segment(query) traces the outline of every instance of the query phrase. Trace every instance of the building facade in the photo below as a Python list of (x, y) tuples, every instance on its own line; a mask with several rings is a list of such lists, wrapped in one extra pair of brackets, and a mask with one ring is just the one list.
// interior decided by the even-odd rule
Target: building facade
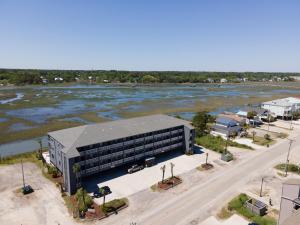
[(268, 110), (269, 112), (273, 114), (277, 117), (284, 119), (287, 118), (291, 118), (294, 112), (300, 111), (300, 98), (290, 97), (286, 98), (271, 101), (262, 103), (261, 107), (264, 109)]
[[(194, 144), (195, 134), (194, 128), (187, 121), (164, 115), (155, 115), (135, 118), (76, 127), (48, 133), (48, 144), (51, 162), (62, 172), (64, 179), (64, 184), (65, 190), (72, 195), (76, 190), (79, 178), (87, 177), (97, 173), (116, 167), (144, 160), (147, 158), (158, 155), (164, 152), (181, 149), (186, 153), (192, 153)], [(75, 164), (80, 166), (80, 171), (75, 174), (73, 169)]]
[(280, 211), (278, 225), (293, 225), (300, 224), (300, 179), (291, 179), (286, 181), (283, 185), (282, 190), (281, 202), (280, 207)]

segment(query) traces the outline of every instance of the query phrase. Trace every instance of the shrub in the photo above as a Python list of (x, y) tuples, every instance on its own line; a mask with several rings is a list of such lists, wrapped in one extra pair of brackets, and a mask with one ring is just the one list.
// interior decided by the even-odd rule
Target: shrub
[(107, 213), (115, 211), (120, 208), (126, 205), (126, 200), (124, 199), (115, 199), (109, 202), (105, 203), (105, 205), (102, 205), (102, 208), (103, 212)]
[(269, 134), (265, 134), (264, 137), (266, 140), (271, 140), (271, 138)]

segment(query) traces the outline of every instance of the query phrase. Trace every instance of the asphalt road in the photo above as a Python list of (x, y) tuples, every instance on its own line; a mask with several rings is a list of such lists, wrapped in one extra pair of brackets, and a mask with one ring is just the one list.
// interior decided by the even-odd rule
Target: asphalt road
[[(158, 205), (154, 208), (147, 210), (136, 218), (137, 225), (174, 225), (197, 224), (209, 216), (211, 211), (215, 209), (217, 206), (224, 205), (225, 201), (231, 196), (236, 195), (241, 186), (245, 185), (251, 178), (263, 175), (265, 170), (273, 166), (277, 162), (281, 161), (286, 158), (289, 141), (285, 139), (284, 141), (263, 152), (258, 151), (245, 161), (242, 161), (227, 169), (208, 178), (204, 183), (200, 183), (184, 193)], [(290, 151), (300, 151), (300, 134), (292, 138), (295, 140)]]

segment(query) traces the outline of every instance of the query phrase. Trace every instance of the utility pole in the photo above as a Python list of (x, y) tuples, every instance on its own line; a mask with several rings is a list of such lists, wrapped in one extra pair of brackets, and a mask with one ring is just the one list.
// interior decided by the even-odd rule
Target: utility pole
[(270, 115), (268, 110), (268, 134), (269, 134), (270, 120)]
[(22, 173), (23, 183), (23, 188), (25, 188), (25, 180), (24, 176), (23, 163), (21, 159), (21, 162)]
[(294, 129), (293, 128), (292, 124), (293, 118), (293, 113), (291, 117), (290, 130)]
[(264, 177), (262, 177), (261, 184), (260, 193), (260, 197), (262, 197), (262, 191), (264, 179)]
[(291, 148), (291, 146), (294, 140), (290, 139), (289, 138), (290, 144), (289, 142), (289, 147), (286, 161), (285, 170), (285, 178), (287, 175), (288, 170), (289, 158)]
[(224, 154), (226, 155), (227, 154), (227, 150), (228, 146), (229, 136), (227, 136), (225, 148), (225, 150)]

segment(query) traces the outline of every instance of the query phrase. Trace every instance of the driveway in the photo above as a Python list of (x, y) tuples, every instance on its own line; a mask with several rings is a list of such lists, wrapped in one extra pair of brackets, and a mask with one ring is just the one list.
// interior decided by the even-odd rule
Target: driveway
[[(107, 201), (117, 198), (121, 198), (129, 196), (145, 189), (149, 189), (152, 185), (156, 183), (162, 179), (162, 174), (161, 167), (166, 164), (165, 179), (171, 176), (170, 162), (175, 163), (174, 171), (174, 175), (178, 176), (191, 170), (199, 166), (205, 162), (206, 155), (205, 154), (205, 148), (201, 152), (197, 151), (196, 154), (188, 156), (184, 154), (172, 153), (166, 156), (163, 156), (163, 159), (158, 156), (156, 158), (160, 161), (155, 166), (149, 167), (137, 172), (133, 173), (134, 174), (121, 173), (120, 176), (113, 178), (111, 177), (115, 175), (111, 173), (104, 174), (102, 179), (106, 180), (106, 181), (98, 183), (98, 187), (109, 186), (112, 192), (113, 193), (106, 196)], [(220, 158), (219, 154), (210, 151), (209, 156), (209, 160), (213, 161)], [(102, 199), (95, 199), (95, 202), (102, 203)]]

